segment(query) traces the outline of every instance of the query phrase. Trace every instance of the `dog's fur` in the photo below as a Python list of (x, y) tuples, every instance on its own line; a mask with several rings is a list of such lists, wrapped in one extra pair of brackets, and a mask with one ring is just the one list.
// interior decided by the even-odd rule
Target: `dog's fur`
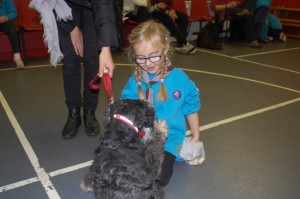
[(225, 12), (216, 12), (215, 16), (213, 20), (208, 22), (202, 29), (199, 33), (197, 37), (197, 46), (200, 47), (211, 49), (222, 50), (223, 48), (220, 38), (220, 32), (222, 31), (225, 18)]
[(114, 114), (120, 114), (125, 116), (132, 121), (135, 126), (141, 131), (147, 132), (143, 138), (125, 123), (114, 119), (115, 139), (111, 140), (112, 134), (112, 126), (109, 118), (111, 117), (110, 109), (106, 110), (104, 114), (106, 121), (104, 133), (100, 136), (99, 145), (95, 151), (93, 163), (89, 170), (82, 180), (81, 185), (82, 189), (86, 191), (94, 191), (96, 199), (149, 199), (164, 198), (164, 193), (162, 188), (157, 182), (160, 176), (162, 163), (164, 158), (164, 143), (167, 131), (167, 127), (165, 122), (156, 121), (153, 105), (145, 101), (139, 100), (131, 100), (127, 99), (113, 102), (114, 110)]

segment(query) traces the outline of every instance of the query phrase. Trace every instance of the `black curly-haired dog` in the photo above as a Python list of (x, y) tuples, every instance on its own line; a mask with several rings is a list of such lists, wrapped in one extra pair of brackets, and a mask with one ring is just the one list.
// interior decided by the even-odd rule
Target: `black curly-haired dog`
[(156, 119), (153, 105), (143, 100), (132, 100), (126, 99), (116, 101), (111, 105), (109, 109), (105, 111), (104, 115), (106, 122), (104, 133), (100, 137), (99, 145), (95, 151), (93, 163), (86, 175), (82, 178), (81, 185), (82, 189), (86, 191), (94, 191), (96, 199), (149, 199), (164, 198), (164, 192), (160, 185), (156, 182), (160, 175), (162, 162), (164, 157), (164, 143), (167, 131), (167, 124), (163, 121), (157, 121)]

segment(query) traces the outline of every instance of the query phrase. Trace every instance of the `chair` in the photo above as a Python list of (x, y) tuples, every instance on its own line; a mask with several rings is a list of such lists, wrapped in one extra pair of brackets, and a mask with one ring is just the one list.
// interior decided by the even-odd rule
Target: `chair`
[(212, 20), (213, 17), (210, 15), (208, 5), (207, 0), (191, 0), (191, 13), (189, 21), (190, 21), (188, 28), (188, 32), (190, 28), (192, 22), (199, 22), (199, 27), (200, 28), (199, 32), (202, 28), (202, 22), (206, 22)]
[(25, 39), (25, 32), (32, 31), (42, 31), (43, 29), (43, 27), (40, 22), (40, 18), (38, 13), (34, 10), (29, 8), (28, 5), (29, 7), (30, 0), (20, 0), (18, 6), (19, 26), (19, 31), (21, 39), (21, 43), (23, 54), (24, 61), (27, 66), (28, 60), (27, 55), (27, 51)]
[(172, 8), (175, 10), (185, 14), (188, 15), (187, 12), (185, 1), (186, 0), (173, 0), (172, 3)]

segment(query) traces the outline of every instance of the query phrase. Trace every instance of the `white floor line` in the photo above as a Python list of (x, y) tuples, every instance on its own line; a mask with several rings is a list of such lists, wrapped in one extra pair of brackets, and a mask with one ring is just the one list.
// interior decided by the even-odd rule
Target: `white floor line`
[(257, 65), (264, 66), (266, 67), (275, 69), (284, 71), (293, 73), (298, 74), (300, 74), (300, 71), (289, 70), (289, 69), (278, 67), (272, 65), (266, 64), (261, 63), (248, 60), (238, 58), (234, 57), (232, 58), (240, 61), (246, 62)]
[[(61, 169), (51, 172), (50, 172), (47, 174), (51, 177), (54, 177), (60, 175), (78, 170), (82, 168), (89, 167), (92, 163), (93, 161), (91, 160), (89, 161), (75, 165)], [(36, 177), (34, 177), (14, 183), (4, 186), (0, 187), (0, 193), (3, 192), (7, 191), (21, 187), (31, 184), (40, 180)]]
[(31, 178), (24, 180), (14, 183), (4, 186), (0, 187), (0, 193), (3, 192), (18, 188), (19, 187), (20, 187), (36, 182), (37, 182), (40, 180), (36, 177), (32, 177), (34, 178)]
[(43, 167), (39, 164), (38, 159), (34, 151), (26, 137), (24, 133), (14, 115), (6, 100), (3, 95), (1, 91), (0, 92), (0, 101), (16, 133), (25, 151), (36, 173), (38, 178), (42, 184), (49, 198), (50, 199), (60, 199), (60, 197), (55, 188), (52, 184), (47, 173), (45, 171)]
[[(206, 130), (225, 124), (226, 124), (242, 119), (256, 115), (257, 115), (264, 112), (269, 111), (289, 105), (300, 101), (300, 97), (295, 99), (287, 101), (267, 107), (250, 112), (229, 118), (216, 122), (205, 125), (200, 127), (199, 129), (201, 133)], [(60, 175), (78, 170), (82, 168), (88, 167), (92, 164), (92, 160), (86, 162), (64, 168), (48, 173), (49, 176), (52, 177)], [(6, 191), (27, 185), (35, 182), (39, 180), (34, 178), (30, 178), (30, 179), (25, 180), (1, 187), (0, 188), (0, 193)], [(190, 130), (189, 129), (186, 133), (187, 136), (192, 134)]]
[(220, 56), (228, 58), (232, 58), (232, 56), (227, 55), (219, 53), (212, 51), (201, 49), (197, 48), (197, 51), (203, 52), (211, 54)]
[(49, 173), (49, 176), (52, 177), (63, 174), (78, 170), (82, 168), (88, 167), (91, 166), (91, 165), (93, 161), (91, 160), (89, 161), (75, 165), (61, 169), (54, 171)]
[(239, 58), (244, 57), (248, 57), (252, 56), (261, 55), (275, 53), (288, 51), (295, 50), (299, 50), (300, 48), (300, 47), (295, 47), (297, 48), (292, 48), (277, 50), (264, 52), (256, 53), (248, 54), (244, 55), (234, 56), (232, 57)]
[(279, 88), (285, 90), (297, 93), (300, 93), (300, 91), (298, 90), (292, 89), (285, 87), (269, 83), (246, 78), (235, 76), (225, 74), (209, 72), (208, 71), (204, 71), (189, 69), (181, 68), (182, 70), (187, 71), (199, 73), (201, 73), (213, 75), (227, 77), (241, 80), (248, 81), (260, 84), (267, 85), (273, 87)]
[[(282, 107), (283, 106), (300, 101), (300, 98), (296, 98), (296, 99), (285, 102), (254, 111), (233, 117), (216, 122), (199, 127), (201, 132), (202, 132), (208, 129), (224, 124), (248, 117), (267, 111)], [(213, 75), (228, 77), (243, 80), (271, 86), (298, 93), (300, 93), (300, 91), (264, 82), (240, 77), (223, 74), (204, 71), (181, 68), (182, 70)], [(51, 172), (47, 174), (44, 170), (40, 171), (39, 169), (37, 173), (43, 172), (43, 176), (48, 176), (44, 178), (49, 180), (49, 177), (52, 177), (81, 169), (82, 168), (90, 166), (93, 160), (83, 163), (79, 164), (61, 169)], [(39, 181), (38, 178), (32, 178), (25, 180), (1, 187), (0, 188), (0, 193), (6, 191), (13, 189), (33, 183)], [(15, 118), (12, 117), (11, 123), (16, 123), (17, 125), (13, 125), (17, 134), (17, 130), (24, 136), (25, 136), (23, 132), (20, 128)], [(11, 113), (11, 111), (2, 94), (0, 90), (0, 102), (2, 102), (3, 108), (5, 103), (6, 103)], [(125, 66), (132, 66), (132, 64), (127, 64), (117, 63), (114, 65)], [(232, 57), (216, 53), (211, 53), (229, 58), (233, 58)], [(51, 65), (41, 65), (37, 66), (30, 67), (32, 68), (49, 66)], [(33, 163), (38, 164), (36, 155), (33, 153), (35, 157)], [(60, 198), (59, 196), (55, 198), (49, 196), (47, 191), (48, 197), (52, 199)], [(187, 131), (187, 135), (190, 134), (190, 131)], [(210, 53), (212, 52), (206, 51), (204, 51)], [(243, 61), (243, 59), (237, 59)], [(49, 188), (52, 189), (51, 185)], [(55, 189), (52, 190), (56, 192)], [(33, 151), (30, 145), (31, 150)], [(39, 175), (39, 179), (41, 179)], [(205, 50), (200, 50), (203, 51)]]
[[(286, 106), (300, 101), (300, 98), (296, 98), (296, 99), (291, 100), (277, 104), (267, 107), (250, 112), (236, 116), (229, 118), (216, 122), (212, 123), (202, 126), (199, 128), (200, 132), (202, 132), (208, 129), (232, 122), (249, 117), (259, 114), (264, 112), (269, 111)], [(188, 132), (187, 130), (187, 135), (190, 135), (191, 133), (190, 129)]]
[[(214, 52), (208, 50), (198, 49), (196, 50), (207, 53), (216, 55), (228, 58), (233, 59), (244, 62), (247, 62), (252, 64), (264, 66), (266, 67), (280, 70), (294, 73), (299, 74), (300, 74), (300, 71), (295, 71), (287, 69), (274, 66), (270, 65), (257, 62), (251, 61), (244, 59), (239, 58), (244, 56), (243, 55), (239, 56), (230, 56)], [(300, 48), (295, 48), (292, 50), (299, 49), (300, 49)], [(282, 50), (280, 51), (284, 51), (286, 50)], [(271, 53), (270, 51), (267, 53)], [(252, 54), (252, 56), (254, 55), (256, 54)], [(273, 52), (275, 52), (274, 50)], [(246, 58), (246, 55), (245, 56)]]

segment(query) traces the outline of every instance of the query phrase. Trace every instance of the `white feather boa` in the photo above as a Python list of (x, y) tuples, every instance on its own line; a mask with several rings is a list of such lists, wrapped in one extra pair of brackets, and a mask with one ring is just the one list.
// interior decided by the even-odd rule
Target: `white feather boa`
[(63, 55), (60, 49), (59, 43), (58, 32), (56, 21), (53, 11), (54, 9), (58, 17), (56, 18), (59, 20), (63, 20), (65, 21), (72, 20), (72, 11), (70, 7), (68, 6), (64, 0), (31, 0), (29, 7), (35, 9), (40, 15), (41, 22), (43, 26), (44, 30), (44, 36), (43, 34), (45, 44), (48, 48), (48, 51), (50, 55), (50, 63), (54, 66), (55, 66), (63, 59)]

